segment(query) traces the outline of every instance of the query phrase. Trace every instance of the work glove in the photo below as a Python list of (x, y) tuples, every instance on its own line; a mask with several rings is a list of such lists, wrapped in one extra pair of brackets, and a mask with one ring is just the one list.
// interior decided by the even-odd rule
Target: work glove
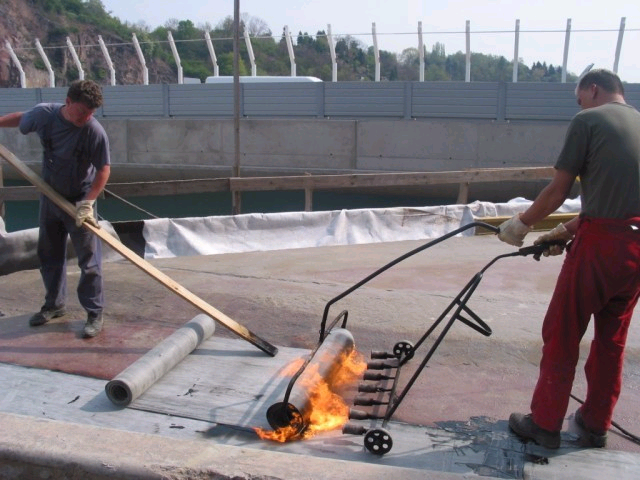
[(533, 229), (525, 224), (520, 220), (520, 214), (516, 214), (511, 218), (500, 225), (499, 228), (498, 238), (504, 242), (514, 246), (521, 247), (523, 244), (524, 237)]
[(542, 252), (545, 257), (559, 255), (563, 253), (567, 242), (573, 239), (574, 235), (569, 232), (561, 222), (553, 229), (547, 233), (539, 237), (534, 241), (534, 245), (540, 244), (546, 242), (559, 242), (550, 246)]
[(100, 228), (94, 216), (93, 205), (96, 200), (82, 200), (75, 203), (76, 208), (75, 217), (76, 226), (79, 227), (86, 221), (94, 226)]

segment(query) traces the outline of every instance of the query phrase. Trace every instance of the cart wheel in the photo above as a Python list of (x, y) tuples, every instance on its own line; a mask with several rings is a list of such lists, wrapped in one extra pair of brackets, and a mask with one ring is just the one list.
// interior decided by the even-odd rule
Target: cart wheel
[(365, 434), (364, 445), (371, 453), (378, 455), (383, 455), (389, 452), (394, 444), (390, 433), (384, 429), (374, 429), (369, 431)]
[(398, 358), (406, 357), (407, 360), (412, 358), (414, 355), (414, 347), (412, 343), (406, 340), (404, 340), (397, 343), (396, 344), (393, 349), (393, 354)]

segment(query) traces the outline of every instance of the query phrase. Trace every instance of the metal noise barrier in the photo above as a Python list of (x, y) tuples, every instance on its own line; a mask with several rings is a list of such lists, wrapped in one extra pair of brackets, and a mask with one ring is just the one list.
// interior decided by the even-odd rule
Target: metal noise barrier
[(344, 328), (337, 328), (330, 331), (300, 375), (291, 389), (288, 399), (285, 397), (284, 401), (273, 404), (267, 409), (267, 420), (274, 430), (291, 427), (301, 434), (309, 426), (311, 409), (311, 396), (319, 384), (324, 381), (330, 386), (341, 367), (341, 362), (350, 355), (354, 348), (355, 344), (352, 334)]
[(179, 363), (205, 340), (212, 336), (215, 330), (215, 322), (210, 316), (199, 314), (176, 331), (119, 374), (105, 385), (106, 395), (113, 403), (119, 406), (127, 406), (169, 371)]

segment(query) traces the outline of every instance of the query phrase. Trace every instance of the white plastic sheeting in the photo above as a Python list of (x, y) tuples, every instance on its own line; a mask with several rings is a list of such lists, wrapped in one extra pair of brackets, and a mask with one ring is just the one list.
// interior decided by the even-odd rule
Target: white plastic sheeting
[[(505, 203), (476, 202), (466, 205), (458, 205), (426, 207), (367, 209), (313, 212), (296, 212), (226, 216), (216, 216), (199, 218), (161, 219), (148, 220), (144, 222), (143, 234), (146, 242), (145, 258), (158, 258), (314, 247), (321, 246), (346, 245), (437, 238), (482, 217), (509, 216), (525, 210), (532, 202), (521, 197)], [(580, 208), (580, 198), (566, 201), (557, 212), (562, 213), (578, 212)], [(474, 229), (469, 229), (463, 233), (471, 236)]]
[[(183, 256), (206, 255), (326, 246), (359, 244), (413, 240), (426, 240), (436, 238), (483, 217), (509, 216), (525, 210), (532, 202), (522, 198), (517, 198), (505, 203), (476, 202), (466, 205), (424, 207), (345, 210), (313, 212), (298, 212), (170, 219), (157, 219), (144, 221), (143, 234), (145, 241), (144, 257), (149, 259)], [(39, 264), (36, 253), (38, 228), (7, 233), (0, 217), (0, 275), (6, 275), (21, 270), (38, 268)], [(580, 199), (566, 200), (557, 213), (571, 213), (580, 211)], [(103, 250), (103, 260), (108, 261), (120, 259), (120, 255), (109, 248)], [(101, 225), (117, 238), (115, 230), (109, 222), (101, 221)], [(462, 234), (473, 235), (473, 229), (468, 229)], [(73, 249), (69, 247), (69, 258), (73, 258)]]
[[(37, 254), (37, 245), (39, 230), (38, 228), (34, 228), (16, 231), (7, 233), (4, 228), (0, 228), (0, 276), (19, 271), (39, 268), (40, 264)], [(122, 257), (108, 246), (103, 249), (103, 261), (114, 261)], [(77, 258), (71, 242), (68, 238), (67, 247), (67, 259), (69, 260)], [(104, 228), (111, 234), (118, 237), (112, 225), (108, 222), (100, 221), (100, 225)], [(4, 227), (3, 221), (0, 227)]]

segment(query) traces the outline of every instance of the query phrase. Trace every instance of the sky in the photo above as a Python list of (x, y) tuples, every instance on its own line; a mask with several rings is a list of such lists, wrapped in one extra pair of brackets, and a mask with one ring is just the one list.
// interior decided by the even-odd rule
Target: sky
[[(609, 0), (605, 2), (569, 0), (504, 1), (492, 0), (442, 0), (435, 2), (412, 0), (397, 0), (377, 2), (364, 2), (360, 0), (240, 0), (240, 12), (263, 20), (278, 38), (286, 24), (294, 37), (300, 32), (314, 34), (330, 25), (333, 36), (351, 35), (367, 46), (373, 46), (372, 23), (376, 24), (378, 49), (398, 53), (409, 47), (418, 48), (418, 22), (422, 21), (423, 41), (428, 52), (436, 42), (444, 43), (447, 55), (466, 50), (465, 21), (470, 21), (470, 43), (472, 52), (505, 56), (510, 62), (514, 57), (516, 19), (520, 21), (518, 57), (528, 66), (538, 61), (559, 66), (563, 63), (567, 20), (571, 18), (571, 36), (569, 44), (567, 71), (579, 75), (591, 62), (597, 67), (613, 69), (621, 19), (626, 18), (618, 72), (623, 81), (640, 84), (640, 59), (637, 54), (640, 43), (640, 2), (628, 0)], [(204, 0), (102, 0), (105, 10), (122, 21), (134, 23), (143, 22), (152, 29), (164, 25), (169, 19), (190, 20), (198, 27), (208, 23), (213, 27), (234, 12), (234, 0)]]

